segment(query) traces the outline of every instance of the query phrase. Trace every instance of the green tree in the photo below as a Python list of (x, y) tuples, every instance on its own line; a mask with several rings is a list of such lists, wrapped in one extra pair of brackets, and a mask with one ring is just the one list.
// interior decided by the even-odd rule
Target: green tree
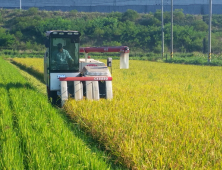
[(206, 32), (208, 30), (208, 26), (204, 21), (200, 20), (197, 20), (192, 23), (192, 24), (195, 30), (198, 31), (202, 31)]
[[(200, 51), (202, 51), (203, 47), (203, 39), (205, 35), (205, 33), (203, 32), (197, 32), (193, 27), (187, 26), (183, 26), (175, 25), (174, 28), (174, 46), (179, 52), (182, 48), (184, 51), (184, 47), (185, 48), (187, 52)], [(169, 27), (168, 25), (168, 30), (170, 30)]]
[(121, 20), (122, 16), (122, 13), (120, 12), (112, 12), (108, 14), (107, 17), (116, 18), (119, 20)]
[(28, 49), (32, 49), (32, 43), (29, 41), (27, 41), (26, 44), (26, 48)]
[(2, 15), (0, 12), (0, 22), (1, 24), (3, 20)]
[(130, 21), (134, 21), (139, 18), (139, 15), (135, 10), (129, 9), (127, 11), (123, 13), (122, 18), (123, 21), (129, 20)]
[(78, 11), (76, 10), (71, 10), (69, 13), (71, 17), (77, 16)]
[(183, 24), (185, 17), (185, 16), (182, 9), (175, 9), (174, 12), (174, 16), (173, 14), (174, 20), (174, 22), (181, 25), (185, 25)]
[(140, 25), (148, 26), (149, 24), (149, 26), (154, 25), (155, 26), (159, 25), (160, 27), (161, 23), (161, 20), (160, 20), (152, 15), (149, 14), (141, 18), (138, 22)]
[(29, 15), (27, 16), (33, 15), (37, 15), (39, 10), (37, 9), (39, 8), (33, 7), (29, 8), (26, 12), (25, 10), (25, 15)]
[(23, 35), (21, 31), (16, 31), (15, 35), (18, 39), (22, 39)]
[(0, 46), (5, 47), (9, 47), (15, 43), (15, 39), (14, 35), (8, 34), (10, 33), (3, 28), (0, 28), (0, 38), (1, 36), (0, 41)]
[(103, 41), (103, 46), (120, 46), (123, 45), (119, 42), (115, 41)]

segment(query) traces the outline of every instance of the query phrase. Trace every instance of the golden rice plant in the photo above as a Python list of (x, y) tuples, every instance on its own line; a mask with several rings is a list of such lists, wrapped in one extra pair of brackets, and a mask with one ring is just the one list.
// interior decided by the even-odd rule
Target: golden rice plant
[(114, 99), (110, 101), (105, 100), (95, 101), (89, 101), (85, 100), (81, 101), (69, 100), (66, 105), (66, 109), (71, 116), (80, 123), (89, 132), (97, 139), (103, 143), (110, 152), (117, 156), (117, 160), (126, 164), (129, 168), (144, 169), (218, 169), (222, 168), (221, 152), (222, 148), (221, 140), (222, 98), (222, 81), (220, 77), (222, 73), (222, 67), (216, 67), (179, 65), (141, 61), (130, 61), (130, 69), (124, 70), (119, 69), (118, 61), (115, 61), (113, 71), (113, 87)]
[(44, 62), (42, 58), (12, 58), (11, 60), (28, 68), (30, 68), (38, 72), (43, 73), (44, 69), (44, 65), (43, 62)]

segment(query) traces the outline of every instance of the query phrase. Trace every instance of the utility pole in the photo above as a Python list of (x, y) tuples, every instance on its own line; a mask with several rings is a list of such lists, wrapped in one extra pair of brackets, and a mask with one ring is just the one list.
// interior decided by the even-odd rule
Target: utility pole
[(116, 11), (116, 0), (114, 0), (113, 5), (114, 10), (112, 11)]
[(116, 6), (116, 0), (114, 0), (113, 5), (114, 6)]
[(171, 60), (173, 57), (173, 0), (171, 0)]
[(20, 11), (21, 9), (21, 0), (20, 1)]
[(162, 1), (162, 58), (164, 58), (164, 25), (163, 12), (163, 0)]
[(211, 61), (211, 31), (212, 17), (212, 0), (209, 0), (209, 29), (208, 44), (208, 63), (212, 62)]

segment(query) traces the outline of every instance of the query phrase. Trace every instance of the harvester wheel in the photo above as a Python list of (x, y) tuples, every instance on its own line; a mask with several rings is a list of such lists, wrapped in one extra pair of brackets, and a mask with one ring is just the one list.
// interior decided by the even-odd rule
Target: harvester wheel
[(60, 107), (61, 105), (61, 100), (60, 96), (57, 95), (57, 91), (50, 91), (49, 100), (52, 104), (53, 105)]
[(100, 98), (105, 98), (106, 96), (106, 85), (105, 81), (99, 81), (99, 88)]

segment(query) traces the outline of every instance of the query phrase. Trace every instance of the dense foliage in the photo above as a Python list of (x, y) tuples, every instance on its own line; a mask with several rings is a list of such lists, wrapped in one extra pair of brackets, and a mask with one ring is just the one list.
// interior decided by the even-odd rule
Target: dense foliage
[[(42, 50), (45, 39), (44, 32), (48, 30), (54, 30), (58, 29), (63, 30), (78, 30), (82, 33), (81, 42), (82, 46), (113, 46), (126, 45), (138, 51), (159, 53), (161, 50), (161, 11), (156, 11), (155, 13), (141, 14), (129, 9), (123, 13), (118, 12), (106, 13), (88, 13), (73, 11), (68, 12), (54, 11), (41, 11), (36, 8), (31, 8), (28, 10), (12, 10), (0, 9), (0, 24), (4, 27), (0, 29), (0, 34), (1, 38), (0, 43), (0, 47), (24, 50), (30, 49), (35, 50)], [(174, 50), (178, 52), (191, 52), (196, 51), (203, 52), (207, 52), (208, 34), (208, 16), (184, 14), (181, 10), (174, 10)], [(221, 25), (222, 27), (222, 15), (213, 15), (212, 44), (212, 49), (213, 53), (220, 53), (222, 46), (221, 40), (222, 34)], [(165, 52), (170, 48), (171, 34), (171, 12), (164, 12), (165, 34)]]

